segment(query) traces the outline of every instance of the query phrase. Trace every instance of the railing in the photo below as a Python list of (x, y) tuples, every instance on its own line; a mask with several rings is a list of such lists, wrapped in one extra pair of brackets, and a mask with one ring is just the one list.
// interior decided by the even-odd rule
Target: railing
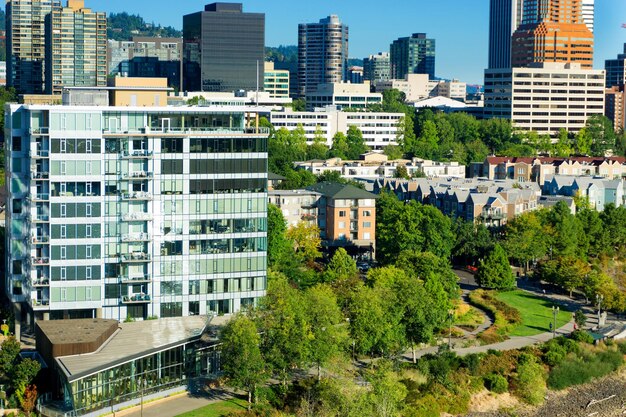
[(147, 262), (151, 260), (151, 255), (147, 254), (143, 252), (132, 252), (134, 253), (126, 254), (122, 254), (121, 257), (122, 262)]
[(134, 180), (143, 180), (153, 178), (153, 172), (140, 171), (136, 172), (125, 173), (121, 176), (125, 179)]
[(36, 299), (32, 299), (32, 306), (35, 307), (45, 307), (49, 306), (49, 299), (38, 300)]
[(37, 244), (42, 244), (49, 243), (49, 236), (33, 236), (32, 239), (32, 243)]
[(31, 179), (40, 180), (47, 180), (49, 177), (49, 173), (47, 172), (31, 172)]
[(32, 264), (35, 265), (45, 265), (49, 264), (49, 258), (47, 257), (32, 257)]
[(38, 193), (33, 197), (33, 201), (49, 201), (50, 195), (47, 193)]
[(133, 294), (135, 295), (127, 296), (122, 296), (121, 301), (124, 304), (143, 303), (147, 303), (151, 301), (151, 299), (150, 295), (146, 294)]
[(33, 220), (35, 222), (49, 222), (49, 216), (45, 215), (36, 215)]
[(38, 128), (30, 128), (29, 131), (30, 134), (48, 134), (49, 132), (49, 128), (47, 127), (42, 127)]
[(122, 194), (122, 198), (125, 200), (151, 200), (152, 198), (152, 194), (148, 192), (145, 192), (140, 191), (136, 192), (126, 193)]
[(124, 234), (121, 238), (122, 242), (129, 242), (146, 241), (150, 240), (149, 234), (148, 233), (140, 232), (142, 233)]
[(124, 284), (127, 283), (146, 283), (151, 281), (151, 276), (150, 274), (146, 274), (143, 276), (137, 276), (133, 277), (121, 276), (118, 277), (119, 281)]
[(150, 213), (137, 212), (133, 212), (131, 213), (127, 213), (122, 216), (122, 220), (125, 221), (149, 221), (153, 219), (153, 215)]
[(122, 151), (122, 157), (133, 158), (148, 158), (152, 156), (153, 152), (152, 151), (144, 150), (135, 150), (131, 152), (127, 151)]
[(269, 128), (265, 127), (234, 128), (226, 127), (171, 127), (167, 128), (159, 127), (146, 127), (144, 128), (138, 128), (112, 131), (109, 129), (103, 129), (103, 134), (123, 135), (126, 134), (142, 134), (161, 133), (182, 134), (205, 133), (229, 133), (252, 134), (270, 134)]
[(32, 282), (33, 286), (38, 287), (45, 286), (49, 286), (49, 280), (47, 279), (37, 279)]
[(49, 156), (49, 151), (47, 150), (38, 150), (32, 151), (31, 149), (30, 154), (31, 158), (48, 158)]

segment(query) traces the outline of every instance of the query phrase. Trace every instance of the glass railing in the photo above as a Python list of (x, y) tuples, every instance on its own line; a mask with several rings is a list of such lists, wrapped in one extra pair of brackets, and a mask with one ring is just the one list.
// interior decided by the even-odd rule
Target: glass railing
[(45, 286), (49, 286), (49, 280), (47, 279), (37, 279), (32, 282), (33, 286), (40, 286), (38, 287)]
[(122, 296), (121, 300), (123, 304), (140, 303), (146, 303), (151, 301), (151, 298), (149, 294), (135, 294), (127, 296)]
[(138, 191), (137, 192), (133, 192), (125, 193), (122, 194), (122, 198), (126, 200), (151, 200), (152, 198), (152, 194), (148, 192)]
[(127, 151), (126, 150), (122, 151), (122, 157), (127, 157), (134, 158), (132, 157), (143, 158), (150, 157), (154, 154), (153, 153), (152, 151), (144, 150), (139, 150)]
[(42, 265), (49, 264), (49, 258), (47, 257), (32, 257), (32, 264), (35, 265)]
[(250, 127), (246, 128), (228, 127), (162, 127), (158, 127), (133, 128), (121, 130), (111, 130), (108, 128), (103, 129), (103, 134), (123, 135), (124, 134), (149, 134), (168, 133), (172, 134), (215, 133), (232, 133), (255, 134), (270, 134), (269, 128), (265, 127)]
[(142, 241), (146, 241), (150, 240), (149, 233), (145, 233), (141, 232), (143, 233), (138, 233), (126, 234), (122, 235), (122, 239), (121, 237), (122, 242), (131, 242)]
[(153, 177), (153, 172), (139, 171), (137, 172), (131, 172), (122, 174), (123, 179), (136, 179), (138, 180), (149, 179)]
[(39, 157), (40, 158), (48, 158), (49, 156), (49, 151), (47, 150), (31, 150), (30, 152), (30, 156), (33, 158)]
[(123, 254), (122, 253), (121, 258), (123, 262), (146, 262), (151, 260), (151, 256), (149, 254), (142, 252), (133, 252), (128, 254)]
[(36, 244), (41, 244), (48, 243), (49, 241), (49, 236), (33, 236), (32, 238), (32, 242)]
[(48, 201), (50, 196), (49, 194), (45, 193), (37, 193), (39, 194), (35, 194), (34, 201)]
[(49, 220), (49, 216), (47, 215), (36, 215), (33, 220), (36, 222), (48, 222)]
[(133, 212), (131, 213), (127, 213), (122, 216), (122, 220), (125, 221), (149, 221), (153, 219), (153, 215), (150, 213), (137, 212)]
[(31, 172), (31, 179), (40, 180), (44, 180), (49, 178), (49, 173), (47, 172)]
[(150, 274), (146, 274), (142, 276), (119, 276), (118, 278), (121, 283), (135, 283), (150, 282), (151, 280), (151, 276)]

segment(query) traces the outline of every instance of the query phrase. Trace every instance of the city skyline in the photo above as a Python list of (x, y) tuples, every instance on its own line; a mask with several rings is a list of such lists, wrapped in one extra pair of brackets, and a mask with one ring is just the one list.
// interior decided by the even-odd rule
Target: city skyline
[[(315, 22), (331, 14), (337, 14), (350, 28), (350, 58), (362, 58), (375, 53), (388, 51), (392, 40), (418, 32), (426, 32), (437, 41), (437, 76), (445, 78), (457, 78), (469, 83), (482, 84), (483, 72), (487, 65), (488, 41), (489, 1), (483, 0), (470, 6), (466, 0), (442, 0), (436, 3), (421, 1), (408, 4), (399, 0), (390, 0), (384, 10), (378, 10), (379, 3), (372, 0), (363, 0), (356, 8), (356, 1), (349, 0), (336, 4), (317, 2), (299, 4), (297, 8), (285, 0), (266, 2), (259, 0), (243, 1), (246, 11), (266, 13), (266, 46), (297, 45), (298, 24)], [(623, 44), (626, 40), (626, 29), (621, 28), (626, 12), (626, 3), (622, 0), (603, 0), (596, 3), (594, 68), (603, 68), (605, 59), (610, 59), (623, 50)], [(167, 4), (162, 0), (153, 1), (141, 0), (126, 2), (119, 0), (88, 0), (90, 7), (110, 13), (126, 12), (141, 15), (146, 21), (182, 29), (182, 15), (195, 11), (211, 1), (204, 0), (184, 3), (179, 12), (173, 13), (170, 7), (154, 7), (156, 3)], [(373, 18), (379, 25), (379, 30), (372, 30)], [(447, 19), (447, 23), (442, 24), (442, 19)], [(409, 12), (398, 13), (398, 9)]]

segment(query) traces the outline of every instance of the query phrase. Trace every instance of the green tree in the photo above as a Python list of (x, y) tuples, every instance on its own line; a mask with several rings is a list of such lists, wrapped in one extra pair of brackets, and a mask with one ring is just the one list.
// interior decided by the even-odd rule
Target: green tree
[(398, 375), (392, 371), (390, 363), (384, 362), (379, 362), (375, 371), (371, 373), (367, 379), (371, 383), (372, 389), (369, 394), (369, 402), (373, 407), (374, 415), (378, 417), (393, 417), (400, 416), (408, 391), (405, 385), (399, 379)]
[(399, 119), (397, 127), (397, 133), (396, 140), (399, 146), (402, 153), (407, 155), (416, 145), (416, 138), (414, 130), (414, 123), (412, 117), (408, 116), (405, 116)]
[(298, 99), (294, 99), (291, 106), (294, 112), (301, 112), (306, 110), (306, 103), (304, 99), (300, 98)]
[(416, 141), (416, 146), (408, 152), (415, 156), (428, 159), (433, 159), (438, 153), (438, 149), (439, 139), (436, 125), (432, 120), (427, 120), (422, 127), (421, 132)]
[(351, 257), (348, 254), (344, 248), (338, 248), (333, 255), (324, 273), (324, 281), (328, 283), (332, 283), (343, 280), (350, 280), (358, 275), (358, 271), (356, 261)]
[(348, 159), (353, 160), (358, 160), (361, 154), (363, 154), (369, 151), (369, 147), (365, 143), (362, 132), (358, 127), (352, 125), (349, 126), (346, 138), (348, 146), (348, 149), (346, 155)]
[(327, 159), (329, 151), (326, 140), (320, 126), (318, 125), (315, 132), (313, 142), (307, 149), (307, 160), (323, 160)]
[(395, 160), (402, 159), (404, 155), (403, 154), (402, 149), (400, 146), (394, 145), (387, 145), (383, 151), (383, 153), (387, 156), (389, 160)]
[(321, 377), (321, 368), (329, 363), (330, 360), (340, 355), (348, 347), (348, 324), (345, 320), (337, 302), (337, 298), (330, 286), (324, 285), (318, 285), (307, 290), (304, 295), (306, 308), (306, 315), (311, 331), (310, 351), (311, 353), (310, 359), (318, 367), (318, 381)]
[(600, 215), (605, 231), (605, 253), (611, 254), (614, 253), (623, 253), (624, 248), (626, 248), (626, 207), (617, 207), (613, 204), (608, 204)]
[(286, 238), (293, 242), (295, 254), (298, 260), (303, 263), (310, 264), (321, 256), (320, 248), (321, 244), (320, 231), (317, 225), (302, 221), (295, 225), (287, 229)]
[(481, 140), (478, 139), (467, 142), (465, 148), (467, 157), (466, 158), (466, 163), (475, 162), (483, 162), (489, 154), (489, 149)]
[(572, 144), (570, 139), (569, 134), (566, 129), (560, 128), (558, 135), (558, 141), (554, 148), (555, 150), (556, 156), (565, 158), (570, 156), (572, 152)]
[(279, 264), (283, 261), (287, 261), (291, 255), (293, 243), (288, 240), (286, 236), (287, 229), (285, 220), (281, 210), (276, 206), (270, 203), (268, 206), (268, 263), (270, 267)]
[(12, 371), (11, 378), (13, 385), (17, 391), (19, 390), (23, 396), (24, 391), (28, 385), (32, 383), (41, 369), (41, 365), (38, 361), (28, 358), (22, 359), (17, 362)]
[(239, 314), (229, 321), (222, 330), (220, 338), (221, 346), (221, 362), (224, 375), (228, 378), (228, 382), (232, 387), (248, 391), (248, 410), (252, 403), (252, 397), (258, 386), (266, 381), (265, 363), (260, 350), (260, 337), (255, 322), (243, 314)]
[(328, 156), (335, 158), (340, 158), (343, 160), (347, 160), (349, 151), (350, 151), (348, 141), (346, 135), (341, 132), (337, 132), (333, 138), (333, 143)]
[(509, 256), (523, 266), (526, 273), (530, 262), (542, 258), (548, 252), (547, 238), (541, 221), (535, 212), (526, 212), (516, 217), (508, 223), (505, 228), (505, 238), (503, 245)]
[(18, 360), (21, 347), (20, 343), (13, 337), (8, 337), (2, 344), (0, 350), (0, 370), (5, 378), (12, 374), (15, 365)]
[(397, 167), (396, 170), (394, 174), (394, 178), (404, 179), (408, 179), (410, 178), (406, 167), (407, 166), (401, 165)]
[(592, 137), (586, 128), (582, 128), (577, 134), (575, 140), (575, 149), (578, 154), (583, 155), (591, 155), (591, 149), (593, 141)]
[(509, 262), (505, 251), (499, 244), (495, 244), (492, 252), (488, 254), (485, 260), (481, 261), (476, 276), (476, 281), (481, 287), (502, 290), (512, 289), (516, 286), (516, 282), (511, 270)]
[(540, 405), (543, 401), (547, 390), (546, 383), (546, 378), (544, 369), (534, 356), (527, 354), (523, 354), (518, 363), (515, 379), (516, 394), (524, 401), (532, 405)]
[(589, 256), (595, 257), (612, 251), (606, 249), (610, 247), (608, 242), (609, 234), (610, 233), (604, 226), (603, 221), (599, 212), (590, 208), (586, 208), (577, 211), (576, 215), (583, 229), (582, 237), (587, 240), (586, 246)]
[(552, 256), (585, 256), (584, 251), (581, 251), (579, 245), (583, 232), (583, 228), (579, 221), (571, 212), (568, 206), (564, 202), (559, 202), (551, 210), (539, 214), (544, 216), (544, 227), (547, 225), (549, 248)]
[(456, 238), (454, 247), (452, 253), (456, 259), (464, 264), (469, 263), (474, 264), (484, 257), (487, 252), (493, 247), (493, 239), (489, 231), (484, 224), (465, 221), (462, 217), (457, 217), (454, 222), (453, 227), (453, 233)]
[(605, 156), (607, 151), (615, 149), (616, 142), (616, 136), (612, 121), (604, 115), (593, 115), (587, 120), (586, 129), (593, 142), (591, 148), (592, 153), (597, 156)]
[(490, 148), (491, 152), (495, 153), (501, 150), (511, 141), (512, 133), (512, 126), (510, 120), (494, 118), (482, 121), (480, 125), (481, 136), (486, 146)]

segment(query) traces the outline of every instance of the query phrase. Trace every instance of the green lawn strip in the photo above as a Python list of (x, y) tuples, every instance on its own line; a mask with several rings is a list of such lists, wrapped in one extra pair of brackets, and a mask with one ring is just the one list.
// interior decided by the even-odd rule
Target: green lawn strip
[(232, 412), (245, 410), (247, 407), (247, 401), (235, 398), (229, 400), (217, 402), (183, 414), (178, 415), (177, 417), (222, 417)]
[[(554, 322), (552, 307), (556, 304), (552, 301), (538, 297), (524, 291), (518, 290), (498, 293), (496, 298), (519, 311), (522, 321), (519, 325), (513, 328), (508, 334), (510, 336), (530, 336), (550, 331), (550, 323)], [(559, 306), (561, 311), (557, 314), (556, 327), (557, 329), (563, 326), (570, 321), (572, 317), (571, 313), (562, 306)]]

